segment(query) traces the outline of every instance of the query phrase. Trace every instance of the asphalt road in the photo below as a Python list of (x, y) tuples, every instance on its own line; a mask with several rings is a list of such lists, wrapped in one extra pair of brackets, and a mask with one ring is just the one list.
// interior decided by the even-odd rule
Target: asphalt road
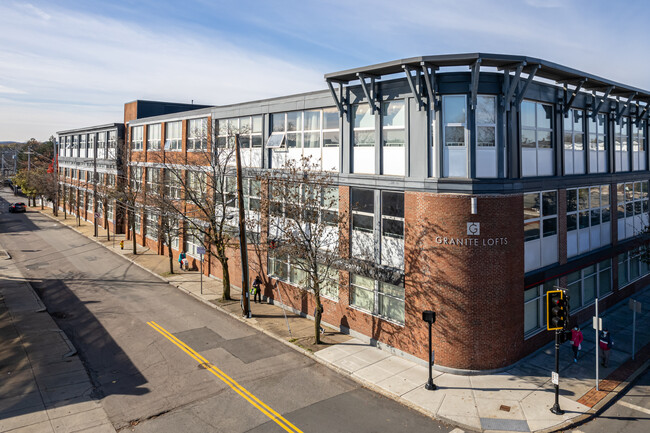
[(635, 382), (629, 390), (612, 404), (597, 418), (573, 430), (572, 433), (638, 433), (650, 431), (650, 370), (646, 370)]
[(14, 258), (15, 263), (41, 296), (50, 313), (76, 346), (95, 386), (95, 391), (115, 428), (139, 432), (276, 432), (285, 431), (320, 432), (447, 432), (453, 429), (366, 389), (259, 332), (195, 300), (90, 240), (38, 213), (7, 214), (7, 205), (16, 199), (7, 189), (0, 192), (0, 242)]

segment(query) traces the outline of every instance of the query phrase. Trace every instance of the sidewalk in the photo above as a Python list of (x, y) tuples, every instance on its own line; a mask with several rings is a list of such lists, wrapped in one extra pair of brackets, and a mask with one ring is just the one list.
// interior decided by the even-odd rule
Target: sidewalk
[(100, 403), (91, 396), (93, 386), (81, 361), (74, 355), (76, 351), (64, 333), (60, 330), (30, 286), (10, 258), (6, 256), (0, 246), (0, 426), (0, 432), (22, 433), (33, 432), (71, 432), (90, 431), (100, 433), (115, 431)]
[[(100, 229), (95, 240), (194, 297), (301, 351), (306, 355), (357, 381), (366, 387), (433, 417), (472, 431), (516, 431), (523, 432), (552, 431), (593, 416), (602, 406), (624, 388), (631, 379), (650, 365), (650, 287), (633, 296), (646, 306), (644, 312), (637, 315), (636, 360), (631, 361), (632, 315), (625, 300), (602, 316), (604, 324), (609, 327), (615, 343), (608, 368), (600, 367), (600, 391), (595, 390), (595, 332), (589, 322), (581, 325), (585, 337), (578, 363), (574, 363), (570, 343), (565, 343), (560, 350), (560, 406), (566, 413), (560, 417), (548, 411), (554, 402), (554, 388), (551, 382), (551, 372), (554, 366), (554, 345), (550, 344), (529, 356), (506, 371), (498, 374), (466, 376), (434, 371), (435, 391), (426, 391), (423, 386), (429, 376), (426, 363), (413, 362), (326, 327), (323, 345), (313, 345), (314, 322), (269, 303), (252, 304), (253, 319), (242, 319), (238, 289), (232, 288), (233, 301), (221, 302), (222, 287), (219, 280), (204, 277), (202, 293), (199, 273), (179, 271), (175, 261), (175, 274), (169, 275), (169, 259), (139, 246), (138, 255), (133, 255), (130, 241), (125, 243), (125, 250), (119, 250), (119, 241), (125, 238), (121, 235), (108, 243), (105, 230)], [(94, 227), (83, 220), (79, 228), (71, 215), (65, 222), (60, 211), (58, 220), (92, 239)], [(50, 208), (42, 213), (53, 216)]]

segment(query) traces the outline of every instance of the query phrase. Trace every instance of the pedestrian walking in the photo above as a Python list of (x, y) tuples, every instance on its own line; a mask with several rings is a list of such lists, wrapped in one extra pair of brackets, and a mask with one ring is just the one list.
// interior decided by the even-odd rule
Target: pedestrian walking
[(259, 276), (260, 275), (257, 275), (252, 285), (251, 292), (253, 295), (254, 302), (257, 303), (259, 298), (259, 300), (260, 304), (262, 302), (261, 295), (261, 285), (262, 281)]
[(608, 330), (608, 328), (604, 328), (599, 335), (599, 348), (602, 361), (601, 360), (601, 365), (607, 369), (609, 361), (610, 356), (610, 352), (613, 345), (614, 344), (612, 340), (611, 335)]
[(583, 340), (583, 335), (579, 327), (575, 326), (571, 331), (571, 335), (572, 347), (574, 355), (574, 363), (577, 363), (578, 352), (581, 350), (581, 343)]
[(181, 251), (179, 254), (178, 260), (180, 267), (181, 270), (183, 270), (183, 266), (186, 262), (186, 255), (184, 251)]

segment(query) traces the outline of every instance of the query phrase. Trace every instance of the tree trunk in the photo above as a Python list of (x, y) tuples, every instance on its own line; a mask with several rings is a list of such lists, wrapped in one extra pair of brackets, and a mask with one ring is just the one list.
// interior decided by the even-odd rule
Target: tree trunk
[(43, 196), (40, 196), (41, 204), (41, 210), (45, 209), (44, 208), (43, 200)]
[(134, 212), (132, 213), (132, 217), (130, 220), (131, 224), (132, 240), (133, 254), (136, 255), (137, 253), (136, 235), (135, 232), (135, 223)]
[(168, 240), (167, 245), (168, 249), (169, 261), (170, 270), (170, 274), (174, 274), (173, 264), (174, 262), (173, 258), (173, 254), (171, 245), (170, 236), (168, 236)]
[(321, 338), (320, 340), (321, 331), (320, 333), (321, 327), (321, 323), (323, 308), (320, 298), (319, 287), (318, 283), (314, 283), (314, 299), (316, 304), (315, 315), (314, 313), (315, 323), (315, 344), (321, 344)]
[(230, 277), (229, 272), (228, 261), (227, 257), (217, 257), (222, 267), (222, 272), (223, 276), (222, 283), (223, 286), (222, 301), (231, 300), (230, 291)]

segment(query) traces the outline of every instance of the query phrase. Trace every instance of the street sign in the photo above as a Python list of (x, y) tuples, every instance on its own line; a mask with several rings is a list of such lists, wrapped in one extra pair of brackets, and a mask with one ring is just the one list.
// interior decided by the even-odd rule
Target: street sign
[(641, 313), (642, 309), (642, 303), (637, 301), (633, 299), (630, 299), (628, 303), (629, 309), (637, 313)]
[(201, 255), (205, 255), (205, 251), (206, 252), (204, 247), (197, 247), (197, 254)]
[(556, 372), (552, 372), (552, 384), (557, 385), (559, 385), (559, 374)]
[[(594, 330), (600, 331), (603, 329), (602, 318), (598, 318), (595, 316), (593, 316), (592, 325)], [(597, 323), (597, 318), (598, 320), (598, 326)]]

